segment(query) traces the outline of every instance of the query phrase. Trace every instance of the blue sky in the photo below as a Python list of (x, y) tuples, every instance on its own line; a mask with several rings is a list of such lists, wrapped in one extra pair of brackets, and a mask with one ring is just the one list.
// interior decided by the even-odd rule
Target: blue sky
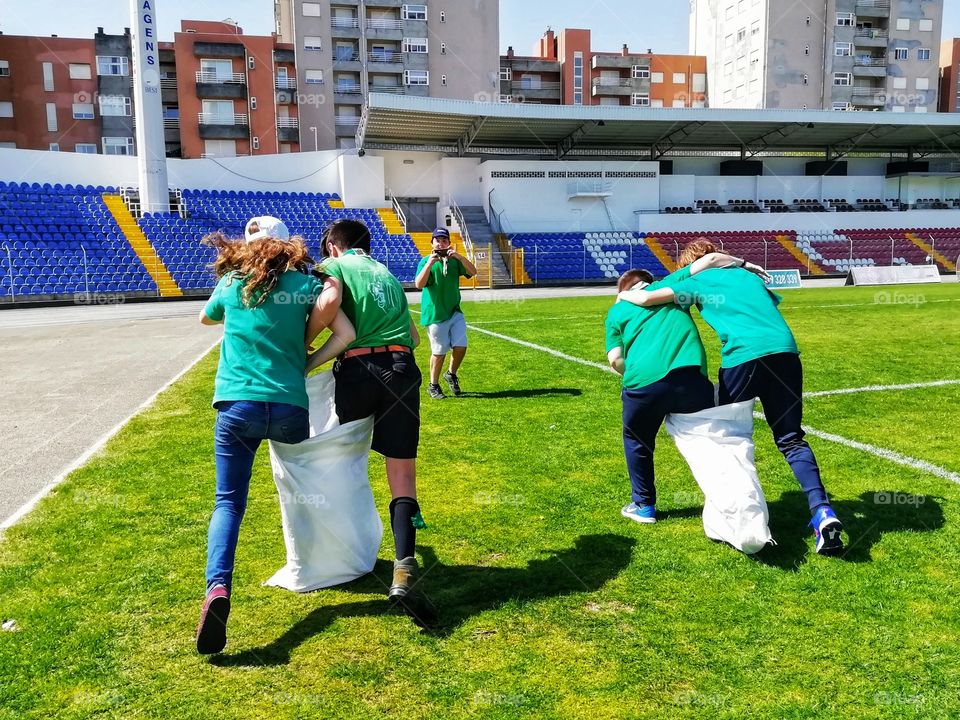
[[(593, 30), (593, 49), (615, 51), (625, 42), (634, 50), (643, 51), (651, 47), (655, 52), (682, 53), (687, 51), (688, 0), (500, 0), (501, 16), (501, 51), (511, 44), (519, 54), (528, 54), (545, 28), (583, 27)], [(108, 32), (119, 33), (128, 24), (128, 0), (0, 0), (0, 30), (7, 34), (79, 36), (90, 37), (100, 25)], [(269, 34), (273, 28), (273, 0), (160, 0), (158, 18), (161, 39), (172, 39), (181, 18), (211, 20), (234, 19), (250, 34)], [(960, 1), (945, 0), (944, 38), (960, 37)]]

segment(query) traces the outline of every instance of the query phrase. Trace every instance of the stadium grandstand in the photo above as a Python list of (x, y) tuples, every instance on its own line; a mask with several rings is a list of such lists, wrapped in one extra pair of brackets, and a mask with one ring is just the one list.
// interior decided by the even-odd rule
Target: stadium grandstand
[(405, 284), (411, 282), (434, 225), (449, 226), (456, 242), (477, 259), (481, 272), (472, 286), (543, 284), (609, 283), (628, 267), (644, 267), (660, 277), (673, 269), (684, 246), (696, 237), (709, 237), (725, 250), (772, 269), (796, 269), (804, 276), (842, 276), (855, 267), (927, 265), (955, 274), (960, 243), (960, 123), (955, 116), (791, 111), (561, 107), (480, 103), (372, 93), (357, 131), (357, 149), (270, 156), (168, 160), (170, 204), (167, 212), (140, 213), (135, 158), (0, 149), (0, 302), (72, 299), (78, 294), (116, 293), (128, 297), (176, 297), (206, 294), (215, 282), (208, 266), (214, 253), (199, 241), (212, 230), (238, 236), (249, 217), (268, 214), (280, 217), (318, 253), (322, 228), (338, 217), (359, 217), (371, 228), (373, 251)]

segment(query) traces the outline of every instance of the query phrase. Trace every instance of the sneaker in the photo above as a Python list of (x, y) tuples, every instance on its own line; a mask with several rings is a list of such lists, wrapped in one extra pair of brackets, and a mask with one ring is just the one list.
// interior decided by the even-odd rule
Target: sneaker
[(621, 515), (639, 523), (648, 524), (656, 523), (656, 517), (655, 506), (651, 505), (638, 505), (632, 502), (622, 508)]
[(226, 627), (230, 609), (230, 603), (229, 592), (225, 586), (219, 584), (214, 586), (208, 591), (201, 613), (196, 635), (196, 645), (198, 653), (206, 655), (220, 653), (226, 645)]
[(437, 400), (442, 399), (446, 397), (439, 384), (430, 383), (428, 386), (428, 393), (430, 397)]
[(816, 539), (816, 553), (826, 555), (836, 555), (843, 551), (844, 547), (842, 536), (843, 526), (830, 506), (826, 506), (818, 509), (810, 523)]
[(449, 385), (452, 392), (454, 396), (458, 396), (462, 393), (460, 386), (458, 378), (454, 373), (449, 371), (442, 375)]
[(391, 602), (396, 603), (402, 603), (411, 592), (411, 588), (417, 568), (417, 561), (413, 556), (402, 559), (398, 559), (394, 561), (393, 581), (388, 591), (388, 597)]

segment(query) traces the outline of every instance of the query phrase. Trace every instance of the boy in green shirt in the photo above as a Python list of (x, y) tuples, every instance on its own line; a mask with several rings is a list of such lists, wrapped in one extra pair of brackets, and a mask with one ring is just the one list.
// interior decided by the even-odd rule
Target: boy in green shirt
[(391, 601), (411, 610), (408, 600), (417, 567), (415, 556), (416, 524), (420, 522), (420, 508), (416, 498), (416, 461), (419, 439), (421, 374), (413, 356), (413, 349), (419, 342), (419, 336), (411, 318), (402, 286), (386, 267), (369, 256), (371, 238), (366, 225), (356, 220), (338, 220), (328, 227), (323, 238), (323, 252), (328, 257), (319, 268), (326, 278), (317, 304), (319, 311), (316, 322), (321, 325), (331, 322), (340, 308), (355, 327), (356, 337), (334, 366), (336, 411), (341, 424), (374, 416), (372, 449), (384, 456), (392, 499), (389, 510), (396, 551), (393, 579), (388, 595)]
[(415, 280), (416, 287), (422, 290), (421, 311), (421, 325), (427, 328), (431, 349), (429, 395), (434, 399), (443, 399), (445, 396), (439, 384), (440, 373), (447, 353), (452, 351), (450, 367), (444, 375), (454, 395), (461, 395), (461, 390), (457, 372), (463, 361), (467, 348), (466, 322), (461, 310), (460, 277), (472, 277), (478, 272), (472, 262), (451, 248), (449, 231), (444, 228), (438, 228), (433, 231), (432, 242), (433, 253), (420, 261)]
[[(843, 550), (842, 525), (830, 505), (817, 462), (802, 430), (802, 367), (796, 340), (777, 308), (781, 298), (768, 289), (760, 278), (740, 270), (712, 270), (687, 278), (666, 278), (665, 287), (621, 294), (621, 298), (642, 307), (653, 308), (668, 303), (682, 308), (697, 304), (705, 321), (716, 331), (722, 343), (722, 358), (719, 376), (721, 405), (759, 397), (776, 443), (807, 496), (818, 554), (838, 555)], [(712, 243), (704, 239), (688, 244), (679, 258), (682, 265), (699, 262), (702, 257), (716, 250)]]

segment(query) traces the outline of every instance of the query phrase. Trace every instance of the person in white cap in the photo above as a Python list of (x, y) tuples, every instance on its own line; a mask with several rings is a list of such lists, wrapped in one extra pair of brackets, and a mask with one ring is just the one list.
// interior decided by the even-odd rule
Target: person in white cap
[[(245, 511), (254, 458), (260, 443), (266, 439), (294, 445), (309, 437), (308, 397), (305, 386), (306, 350), (323, 327), (315, 323), (308, 328), (308, 322), (322, 288), (320, 281), (308, 273), (312, 261), (301, 237), (291, 237), (287, 226), (275, 217), (253, 217), (246, 226), (243, 240), (228, 240), (221, 232), (208, 235), (203, 241), (218, 251), (212, 267), (219, 280), (199, 319), (204, 325), (225, 324), (213, 400), (217, 413), (214, 435), (216, 475), (215, 502), (208, 533), (206, 594), (196, 635), (197, 651), (203, 654), (218, 653), (225, 647), (233, 568), (240, 525)], [(331, 323), (332, 337), (316, 352), (330, 360), (344, 350), (355, 337), (353, 326), (341, 311)]]

